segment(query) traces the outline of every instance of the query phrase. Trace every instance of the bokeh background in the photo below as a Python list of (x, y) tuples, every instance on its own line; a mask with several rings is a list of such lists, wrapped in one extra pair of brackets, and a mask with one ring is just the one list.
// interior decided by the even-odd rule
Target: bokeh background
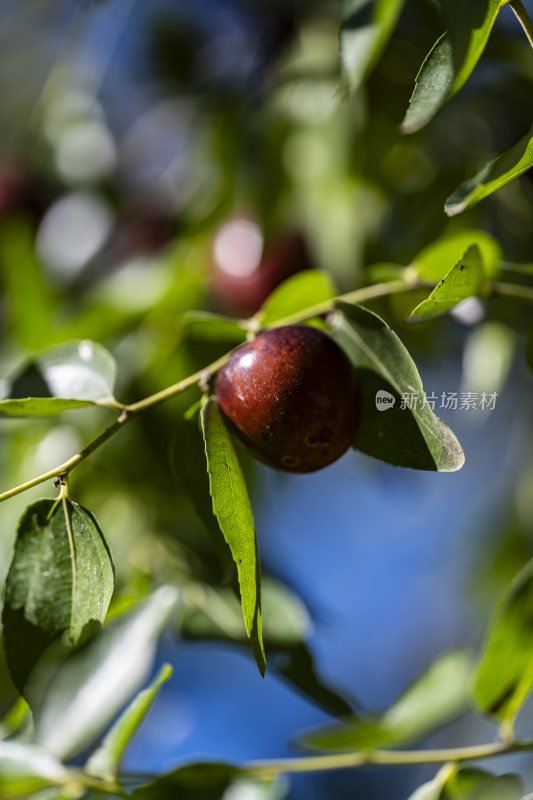
[[(343, 291), (368, 281), (374, 264), (410, 264), (435, 238), (478, 227), (498, 239), (505, 262), (533, 262), (533, 184), (527, 175), (459, 218), (449, 221), (441, 208), (455, 186), (529, 129), (533, 104), (531, 51), (509, 9), (503, 9), (483, 58), (465, 89), (422, 132), (403, 138), (398, 131), (420, 62), (443, 29), (436, 1), (410, 0), (391, 42), (365, 87), (347, 100), (340, 84), (337, 40), (342, 3), (252, 0), (123, 0), (91, 1), (4, 0), (0, 10), (0, 377), (6, 380), (29, 353), (75, 337), (99, 340), (111, 349), (119, 362), (119, 399), (132, 402), (187, 375), (235, 345), (234, 339), (208, 338), (185, 315), (194, 308), (241, 316), (252, 313), (275, 285), (303, 267), (325, 269)], [(456, 475), (401, 471), (353, 451), (318, 475), (288, 476), (247, 462), (264, 572), (301, 597), (300, 620), (321, 681), (343, 696), (376, 710), (386, 707), (437, 654), (456, 645), (475, 651), (499, 594), (533, 552), (532, 382), (524, 358), (524, 336), (531, 321), (527, 308), (495, 301), (416, 328), (403, 324), (413, 299), (374, 304), (411, 348), (428, 392), (498, 391), (494, 412), (454, 411), (441, 413), (463, 442), (467, 465)], [(196, 396), (192, 392), (138, 419), (74, 473), (72, 495), (95, 512), (109, 538), (117, 571), (117, 603), (128, 603), (165, 579), (224, 586), (225, 572), (179, 478), (176, 461), (187, 464), (180, 417)], [(186, 641), (169, 629), (157, 657), (176, 669), (128, 752), (126, 768), (155, 773), (198, 757), (239, 761), (294, 754), (291, 740), (302, 730), (331, 718), (276, 673), (274, 657), (264, 682), (245, 647), (207, 641)], [(5, 489), (63, 461), (100, 430), (109, 417), (102, 409), (66, 413), (56, 420), (0, 421), (0, 482)], [(290, 780), (290, 800), (404, 798), (433, 770), (411, 769), (303, 776)], [(3, 505), (0, 512), (0, 579), (6, 573), (17, 519), (30, 497), (28, 493)], [(432, 737), (433, 746), (475, 742), (493, 734), (482, 722), (468, 717)], [(16, 698), (1, 657), (0, 706), (5, 711)], [(31, 491), (34, 498), (53, 493), (51, 485)], [(531, 731), (531, 711), (526, 710), (520, 723)], [(517, 759), (506, 759), (497, 768), (515, 767)]]

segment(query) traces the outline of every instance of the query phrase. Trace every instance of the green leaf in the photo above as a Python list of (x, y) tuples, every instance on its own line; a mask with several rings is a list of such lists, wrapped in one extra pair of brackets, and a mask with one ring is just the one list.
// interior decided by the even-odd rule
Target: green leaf
[(437, 285), (428, 298), (415, 307), (411, 313), (410, 318), (417, 321), (443, 313), (449, 310), (466, 298), (479, 293), (485, 282), (485, 276), (481, 253), (477, 245), (471, 245), (460, 259)]
[(6, 739), (17, 733), (28, 720), (30, 711), (28, 704), (22, 696), (19, 696), (13, 705), (2, 719), (0, 723), (0, 739)]
[(89, 340), (71, 342), (51, 348), (39, 354), (28, 363), (23, 370), (9, 382), (2, 393), (4, 399), (0, 401), (0, 415), (21, 416), (46, 416), (60, 413), (65, 410), (103, 403), (104, 404), (112, 398), (116, 375), (116, 364), (111, 354), (102, 346)]
[(162, 685), (171, 677), (173, 670), (170, 665), (164, 664), (150, 685), (136, 696), (107, 734), (102, 743), (92, 755), (87, 763), (86, 770), (89, 774), (111, 780), (117, 775), (126, 749), (156, 698)]
[(307, 748), (338, 751), (349, 750), (370, 750), (378, 747), (402, 744), (419, 739), (435, 729), (461, 715), (468, 707), (469, 680), (471, 668), (470, 659), (462, 651), (452, 651), (445, 654), (432, 663), (427, 670), (406, 689), (394, 703), (381, 717), (367, 718), (353, 718), (315, 730), (302, 738), (301, 743)]
[(498, 242), (487, 233), (473, 229), (467, 229), (450, 234), (448, 233), (437, 239), (419, 253), (410, 266), (417, 272), (419, 279), (434, 282), (440, 281), (459, 260), (468, 248), (473, 245), (477, 245), (481, 253), (485, 274), (488, 279), (495, 278), (499, 270), (499, 263), (502, 257), (502, 251)]
[(507, 722), (512, 722), (530, 693), (533, 683), (533, 638), (531, 634), (531, 622), (533, 618), (533, 559), (524, 568), (517, 576), (500, 602), (493, 617), (477, 672), (474, 691), (475, 699), (480, 710), (495, 716)]
[(91, 401), (55, 398), (29, 398), (11, 399), (0, 401), (0, 416), (27, 416), (40, 417), (51, 416), (62, 413), (64, 411), (79, 408), (83, 408), (96, 404)]
[(179, 595), (175, 587), (163, 586), (146, 600), (124, 615), (114, 620), (84, 646), (71, 654), (58, 668), (43, 694), (41, 704), (34, 711), (35, 741), (62, 759), (70, 758), (98, 737), (109, 725), (117, 714), (145, 682), (152, 668), (159, 636), (175, 606)]
[(13, 741), (0, 741), (0, 797), (4, 800), (11, 798), (27, 798), (29, 794), (51, 786), (61, 785), (67, 783), (69, 779), (69, 773), (61, 763), (43, 749), (24, 743)]
[(159, 778), (150, 783), (135, 790), (132, 796), (133, 800), (197, 800), (220, 800), (234, 779), (243, 773), (236, 767), (222, 763), (198, 763), (185, 766)]
[(350, 92), (356, 91), (377, 62), (391, 35), (401, 12), (405, 0), (343, 0), (343, 19), (339, 37), (341, 62), (343, 79)]
[(231, 438), (225, 426), (219, 409), (215, 401), (210, 398), (203, 407), (201, 415), (213, 508), (223, 535), (230, 549), (237, 568), (245, 626), (260, 672), (264, 675), (266, 664), (262, 634), (262, 627), (260, 602), (260, 568), (253, 516), (246, 485)]
[(185, 800), (227, 800), (240, 798), (248, 800), (282, 800), (289, 792), (289, 785), (284, 775), (262, 779), (231, 765), (207, 762), (188, 765), (156, 779), (149, 784), (139, 787), (132, 795), (133, 800)]
[(445, 205), (445, 211), (448, 216), (453, 216), (459, 214), (517, 178), (533, 167), (533, 134), (531, 131), (513, 146), (496, 158), (488, 163), (472, 178), (461, 184), (447, 199)]
[(437, 797), (448, 800), (521, 800), (524, 790), (524, 786), (520, 777), (512, 773), (496, 776), (476, 768), (463, 768), (452, 774), (446, 782), (442, 793)]
[[(380, 317), (360, 306), (338, 303), (339, 312), (333, 323), (333, 337), (346, 352), (357, 369), (361, 395), (361, 416), (353, 447), (367, 454), (398, 466), (447, 472), (459, 470), (464, 465), (464, 454), (457, 439), (451, 430), (434, 412), (429, 404), (424, 402), (423, 386), (416, 366), (401, 341)], [(384, 397), (390, 401), (384, 410), (378, 410), (377, 403), (379, 397)], [(402, 408), (402, 396), (408, 400), (411, 407)]]
[(71, 647), (100, 627), (104, 620), (114, 588), (114, 569), (109, 549), (99, 525), (89, 511), (64, 497), (61, 501), (40, 500), (27, 507), (19, 523), (14, 554), (6, 581), (3, 615), (4, 639), (7, 662), (15, 684), (22, 694), (31, 672), (47, 648), (61, 637), (65, 645)]
[(416, 78), (415, 87), (401, 129), (403, 133), (413, 133), (427, 124), (435, 115), (445, 102), (456, 94), (468, 80), (483, 52), (500, 8), (509, 0), (487, 0), (485, 17), (469, 32), (468, 45), (461, 64), (455, 63), (453, 43), (447, 34), (441, 35), (425, 59)]
[(293, 276), (281, 284), (269, 297), (257, 315), (262, 326), (270, 326), (286, 318), (331, 299), (335, 296), (336, 291), (330, 276), (326, 273), (315, 270), (306, 270)]

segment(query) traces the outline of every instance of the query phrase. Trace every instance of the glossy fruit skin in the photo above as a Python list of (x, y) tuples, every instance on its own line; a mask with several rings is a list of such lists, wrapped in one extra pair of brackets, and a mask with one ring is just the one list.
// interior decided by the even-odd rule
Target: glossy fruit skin
[(262, 461), (278, 469), (296, 473), (306, 473), (318, 470), (336, 461), (351, 446), (357, 429), (360, 413), (360, 398), (355, 372), (346, 354), (327, 334), (315, 328), (301, 324), (270, 329), (234, 352), (227, 363), (218, 373), (215, 385), (215, 393), (219, 405), (235, 433)]

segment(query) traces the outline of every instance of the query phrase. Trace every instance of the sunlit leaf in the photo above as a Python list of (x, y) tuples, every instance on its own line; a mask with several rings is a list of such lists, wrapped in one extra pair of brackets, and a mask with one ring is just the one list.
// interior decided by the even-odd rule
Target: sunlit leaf
[(500, 8), (509, 0), (485, 0), (485, 15), (480, 20), (476, 19), (468, 37), (468, 45), (460, 64), (455, 63), (453, 43), (447, 33), (439, 38), (425, 59), (417, 76), (414, 90), (402, 126), (403, 133), (412, 133), (420, 129), (430, 121), (445, 102), (460, 90), (472, 73), (483, 52)]
[(377, 62), (391, 35), (404, 4), (404, 0), (343, 0), (343, 19), (339, 37), (342, 74), (348, 89), (352, 92), (356, 91)]
[(114, 778), (117, 774), (126, 749), (156, 698), (162, 685), (171, 677), (173, 671), (171, 665), (165, 664), (148, 687), (136, 696), (107, 734), (102, 743), (92, 755), (87, 764), (86, 770), (89, 774), (109, 779)]
[(357, 369), (361, 393), (361, 416), (353, 447), (358, 450), (397, 466), (448, 472), (460, 469), (464, 463), (464, 454), (457, 439), (451, 430), (434, 412), (428, 402), (424, 402), (424, 392), (419, 373), (410, 355), (398, 337), (380, 317), (360, 306), (338, 303), (339, 313), (333, 321), (333, 337), (346, 352)]
[(37, 355), (12, 379), (4, 384), (0, 404), (0, 415), (21, 416), (46, 416), (56, 414), (68, 409), (98, 404), (112, 399), (116, 375), (116, 364), (111, 354), (102, 346), (90, 340), (71, 342), (53, 347)]
[(34, 713), (36, 741), (58, 757), (69, 758), (99, 736), (108, 726), (123, 707), (146, 681), (152, 667), (160, 634), (177, 602), (179, 592), (170, 586), (163, 586), (146, 600), (124, 615), (114, 620), (84, 646), (73, 653), (59, 666), (44, 693), (41, 703)]
[(260, 672), (264, 674), (266, 666), (262, 634), (262, 627), (260, 601), (260, 569), (254, 522), (247, 488), (231, 438), (225, 426), (219, 408), (214, 400), (208, 400), (203, 407), (201, 415), (213, 507), (223, 535), (230, 549), (237, 568), (245, 625)]
[(1, 741), (0, 746), (0, 797), (4, 800), (11, 798), (27, 798), (30, 793), (39, 791), (49, 786), (54, 786), (67, 783), (69, 779), (69, 773), (61, 763), (43, 749), (25, 743), (13, 741)]
[(487, 233), (473, 229), (464, 229), (455, 233), (447, 234), (437, 239), (419, 253), (410, 266), (416, 271), (420, 279), (435, 282), (440, 281), (459, 260), (468, 248), (473, 245), (477, 245), (481, 253), (486, 278), (494, 278), (498, 272), (499, 264), (502, 257), (502, 249), (498, 242)]
[(52, 500), (40, 500), (27, 507), (19, 523), (13, 559), (7, 576), (3, 614), (5, 650), (10, 671), (17, 688), (23, 693), (29, 675), (49, 645), (61, 637), (67, 646), (73, 646), (99, 628), (104, 620), (114, 588), (114, 572), (110, 552), (100, 527), (90, 512), (77, 504), (64, 499), (57, 503)]
[(28, 719), (30, 711), (27, 701), (20, 695), (13, 705), (7, 713), (2, 719), (0, 723), (0, 739), (5, 739), (17, 733)]
[(335, 296), (336, 292), (330, 276), (326, 273), (315, 270), (306, 270), (293, 276), (280, 285), (268, 298), (257, 316), (263, 326), (270, 326), (292, 315), (321, 303), (329, 300)]
[(446, 312), (468, 297), (479, 293), (485, 282), (485, 276), (481, 253), (477, 245), (472, 245), (437, 285), (428, 298), (414, 308), (409, 316), (415, 321)]
[(461, 651), (453, 651), (443, 655), (430, 665), (428, 669), (405, 690), (395, 702), (381, 717), (353, 718), (329, 725), (304, 735), (299, 742), (307, 748), (340, 751), (345, 750), (369, 750), (378, 747), (396, 745), (416, 740), (464, 713), (468, 706), (469, 679), (471, 667), (470, 659)]
[(472, 178), (461, 184), (447, 199), (445, 205), (445, 211), (448, 216), (453, 216), (459, 214), (517, 178), (533, 167), (533, 134), (530, 132), (512, 147), (496, 158), (488, 163)]
[(533, 617), (533, 561), (530, 561), (514, 580), (509, 590), (499, 603), (492, 620), (485, 645), (484, 652), (477, 671), (474, 694), (476, 702), (480, 710), (512, 722), (529, 695), (533, 684), (533, 640), (531, 636), (531, 621)]

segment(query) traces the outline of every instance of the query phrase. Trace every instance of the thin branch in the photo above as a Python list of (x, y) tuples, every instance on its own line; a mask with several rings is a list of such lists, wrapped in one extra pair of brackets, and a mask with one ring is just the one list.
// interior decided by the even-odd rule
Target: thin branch
[[(67, 475), (101, 446), (136, 415), (163, 403), (194, 386), (205, 386), (213, 376), (229, 359), (231, 351), (206, 367), (172, 385), (133, 404), (124, 406), (113, 399), (99, 404), (122, 411), (117, 419), (77, 454), (56, 467), (20, 485), (0, 494), (0, 503), (31, 488), (54, 478)], [(276, 327), (299, 323), (330, 312), (338, 301), (353, 303), (364, 303), (377, 298), (433, 286), (434, 284), (418, 280), (407, 272), (405, 279), (376, 284), (358, 289), (331, 299), (286, 317), (276, 323)], [(529, 287), (506, 283), (495, 282), (489, 285), (489, 290), (497, 294), (533, 301), (533, 287)], [(260, 318), (256, 316), (247, 321), (248, 330), (258, 331), (260, 327)]]
[(533, 741), (529, 742), (493, 743), (457, 748), (410, 751), (392, 751), (378, 750), (366, 752), (346, 753), (287, 759), (248, 762), (244, 768), (260, 776), (272, 776), (279, 773), (298, 773), (356, 768), (370, 765), (393, 766), (458, 763), (467, 761), (491, 758), (508, 754), (533, 750)]
[(495, 294), (533, 302), (533, 286), (528, 286), (503, 282), (495, 282), (488, 284), (488, 290)]

